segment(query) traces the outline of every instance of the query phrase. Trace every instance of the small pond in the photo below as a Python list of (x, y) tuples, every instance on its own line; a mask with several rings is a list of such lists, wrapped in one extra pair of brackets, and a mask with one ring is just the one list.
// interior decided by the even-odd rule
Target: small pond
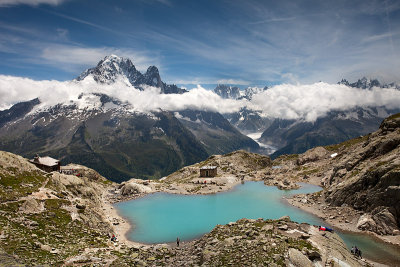
[[(280, 190), (273, 186), (266, 186), (261, 182), (247, 182), (227, 192), (209, 195), (182, 195), (163, 193), (156, 193), (134, 200), (119, 203), (115, 205), (120, 214), (131, 222), (133, 229), (128, 236), (131, 240), (143, 243), (159, 243), (174, 242), (178, 236), (183, 241), (196, 238), (210, 231), (218, 224), (226, 224), (242, 218), (255, 219), (259, 218), (270, 219), (277, 219), (288, 214), (292, 220), (298, 222), (304, 222), (316, 225), (324, 225), (323, 221), (316, 217), (297, 208), (291, 206), (282, 198), (295, 194), (310, 193), (320, 191), (320, 187), (308, 184), (301, 184), (301, 189), (288, 191)], [(348, 246), (356, 245), (363, 251), (363, 255), (374, 260), (385, 258), (392, 263), (396, 262), (400, 264), (400, 253), (397, 248), (376, 241), (369, 236), (344, 233), (339, 233)], [(378, 250), (380, 255), (375, 255)]]

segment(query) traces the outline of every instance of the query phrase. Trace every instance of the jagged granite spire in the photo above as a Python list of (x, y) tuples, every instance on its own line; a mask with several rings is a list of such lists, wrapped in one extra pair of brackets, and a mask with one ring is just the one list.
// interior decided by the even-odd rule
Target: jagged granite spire
[(145, 74), (143, 74), (137, 70), (130, 59), (116, 56), (117, 55), (109, 55), (99, 62), (97, 66), (86, 70), (75, 79), (80, 82), (90, 76), (97, 82), (107, 84), (111, 84), (115, 82), (119, 79), (121, 79), (127, 83), (141, 90), (146, 86), (152, 86), (160, 88), (162, 93), (176, 93), (180, 94), (186, 92), (186, 90), (179, 88), (175, 85), (166, 85), (161, 79), (158, 68), (155, 66), (150, 66), (147, 70)]
[(360, 79), (353, 83), (349, 83), (346, 79), (342, 79), (338, 84), (341, 84), (355, 88), (366, 89), (372, 89), (373, 87), (384, 88), (391, 88), (400, 89), (400, 85), (393, 82), (388, 84), (384, 83), (382, 83), (377, 79), (369, 79), (365, 77), (364, 77)]

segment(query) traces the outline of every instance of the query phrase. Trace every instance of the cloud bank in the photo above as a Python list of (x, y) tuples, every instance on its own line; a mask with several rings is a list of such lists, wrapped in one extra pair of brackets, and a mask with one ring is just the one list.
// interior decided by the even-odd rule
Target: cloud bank
[(370, 90), (348, 87), (344, 85), (330, 84), (320, 82), (308, 85), (296, 85), (284, 84), (275, 86), (259, 94), (253, 96), (250, 108), (259, 110), (266, 116), (289, 119), (303, 119), (307, 121), (314, 121), (319, 117), (323, 117), (330, 111), (337, 110), (341, 111), (350, 109), (356, 107), (370, 107), (385, 106), (388, 108), (399, 108), (400, 98), (400, 91), (395, 89), (377, 88)]
[(284, 84), (275, 86), (261, 93), (254, 95), (252, 101), (223, 99), (211, 91), (204, 89), (199, 85), (188, 92), (180, 95), (170, 94), (161, 94), (159, 88), (149, 87), (142, 92), (131, 86), (127, 86), (125, 82), (121, 80), (111, 85), (100, 85), (91, 79), (86, 79), (80, 82), (70, 81), (63, 82), (57, 81), (37, 81), (26, 78), (0, 75), (0, 109), (5, 109), (18, 102), (30, 100), (37, 97), (41, 100), (43, 106), (50, 106), (60, 103), (68, 104), (80, 102), (79, 95), (84, 94), (99, 93), (106, 94), (125, 102), (129, 102), (132, 106), (132, 110), (140, 112), (148, 112), (161, 110), (176, 111), (188, 109), (214, 111), (225, 113), (237, 112), (242, 108), (246, 108), (260, 112), (264, 116), (273, 118), (294, 119), (302, 119), (311, 122), (333, 110), (346, 110), (356, 107), (366, 107), (385, 106), (389, 108), (399, 108), (400, 98), (400, 90), (376, 88), (366, 90), (348, 87), (344, 85), (321, 83), (323, 82), (307, 85), (298, 85)]

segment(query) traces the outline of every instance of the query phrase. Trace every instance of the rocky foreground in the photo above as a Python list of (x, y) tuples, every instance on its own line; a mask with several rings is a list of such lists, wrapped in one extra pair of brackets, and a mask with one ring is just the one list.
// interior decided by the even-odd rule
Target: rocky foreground
[[(335, 266), (340, 263), (349, 266), (367, 266), (365, 262), (350, 254), (340, 238), (334, 233), (319, 232), (317, 227), (306, 224), (292, 223), (288, 217), (277, 220), (252, 220), (244, 219), (224, 225), (217, 225), (211, 232), (196, 240), (182, 244), (178, 247), (165, 244), (143, 247), (131, 247), (123, 246), (119, 248), (117, 256), (110, 266), (326, 266), (324, 265)], [(70, 260), (68, 263), (90, 263), (96, 260), (103, 264), (102, 260), (106, 254), (106, 251), (99, 250)]]
[[(321, 266), (326, 263), (345, 262), (352, 266), (367, 265), (364, 261), (358, 259), (351, 255), (341, 240), (336, 234), (321, 232), (312, 225), (292, 223), (288, 217), (277, 220), (250, 220), (244, 219), (225, 225), (218, 225), (209, 233), (194, 241), (181, 243), (180, 248), (173, 244), (143, 245), (126, 241), (118, 227), (124, 224), (124, 220), (114, 213), (109, 212), (112, 208), (110, 203), (116, 195), (121, 196), (124, 192), (132, 197), (152, 191), (175, 188), (170, 182), (135, 183), (119, 185), (110, 182), (91, 169), (79, 166), (84, 177), (79, 177), (57, 173), (44, 173), (22, 157), (6, 152), (0, 152), (0, 266), (31, 266), (47, 264), (53, 266), (233, 266), (285, 266), (289, 265), (300, 266)], [(114, 233), (121, 241), (113, 242), (109, 239)], [(238, 152), (230, 156), (241, 157), (246, 153)], [(255, 155), (249, 154), (246, 158), (250, 159)]]

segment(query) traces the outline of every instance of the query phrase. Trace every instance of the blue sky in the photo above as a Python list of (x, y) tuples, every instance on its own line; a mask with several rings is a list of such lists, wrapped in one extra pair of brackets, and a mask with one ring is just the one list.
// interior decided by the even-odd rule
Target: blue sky
[(0, 0), (0, 74), (27, 77), (38, 80), (70, 80), (79, 75), (84, 69), (94, 66), (100, 59), (109, 54), (129, 57), (140, 70), (144, 71), (150, 65), (158, 65), (163, 81), (189, 86), (193, 84), (212, 85), (219, 83), (229, 83), (243, 86), (252, 85), (268, 85), (282, 83), (312, 83), (320, 81), (334, 83), (343, 78), (353, 81), (363, 76), (376, 77), (386, 82), (400, 81), (400, 1), (393, 0), (333, 1), (297, 1), (209, 0), (118, 0), (112, 1), (88, 0)]

